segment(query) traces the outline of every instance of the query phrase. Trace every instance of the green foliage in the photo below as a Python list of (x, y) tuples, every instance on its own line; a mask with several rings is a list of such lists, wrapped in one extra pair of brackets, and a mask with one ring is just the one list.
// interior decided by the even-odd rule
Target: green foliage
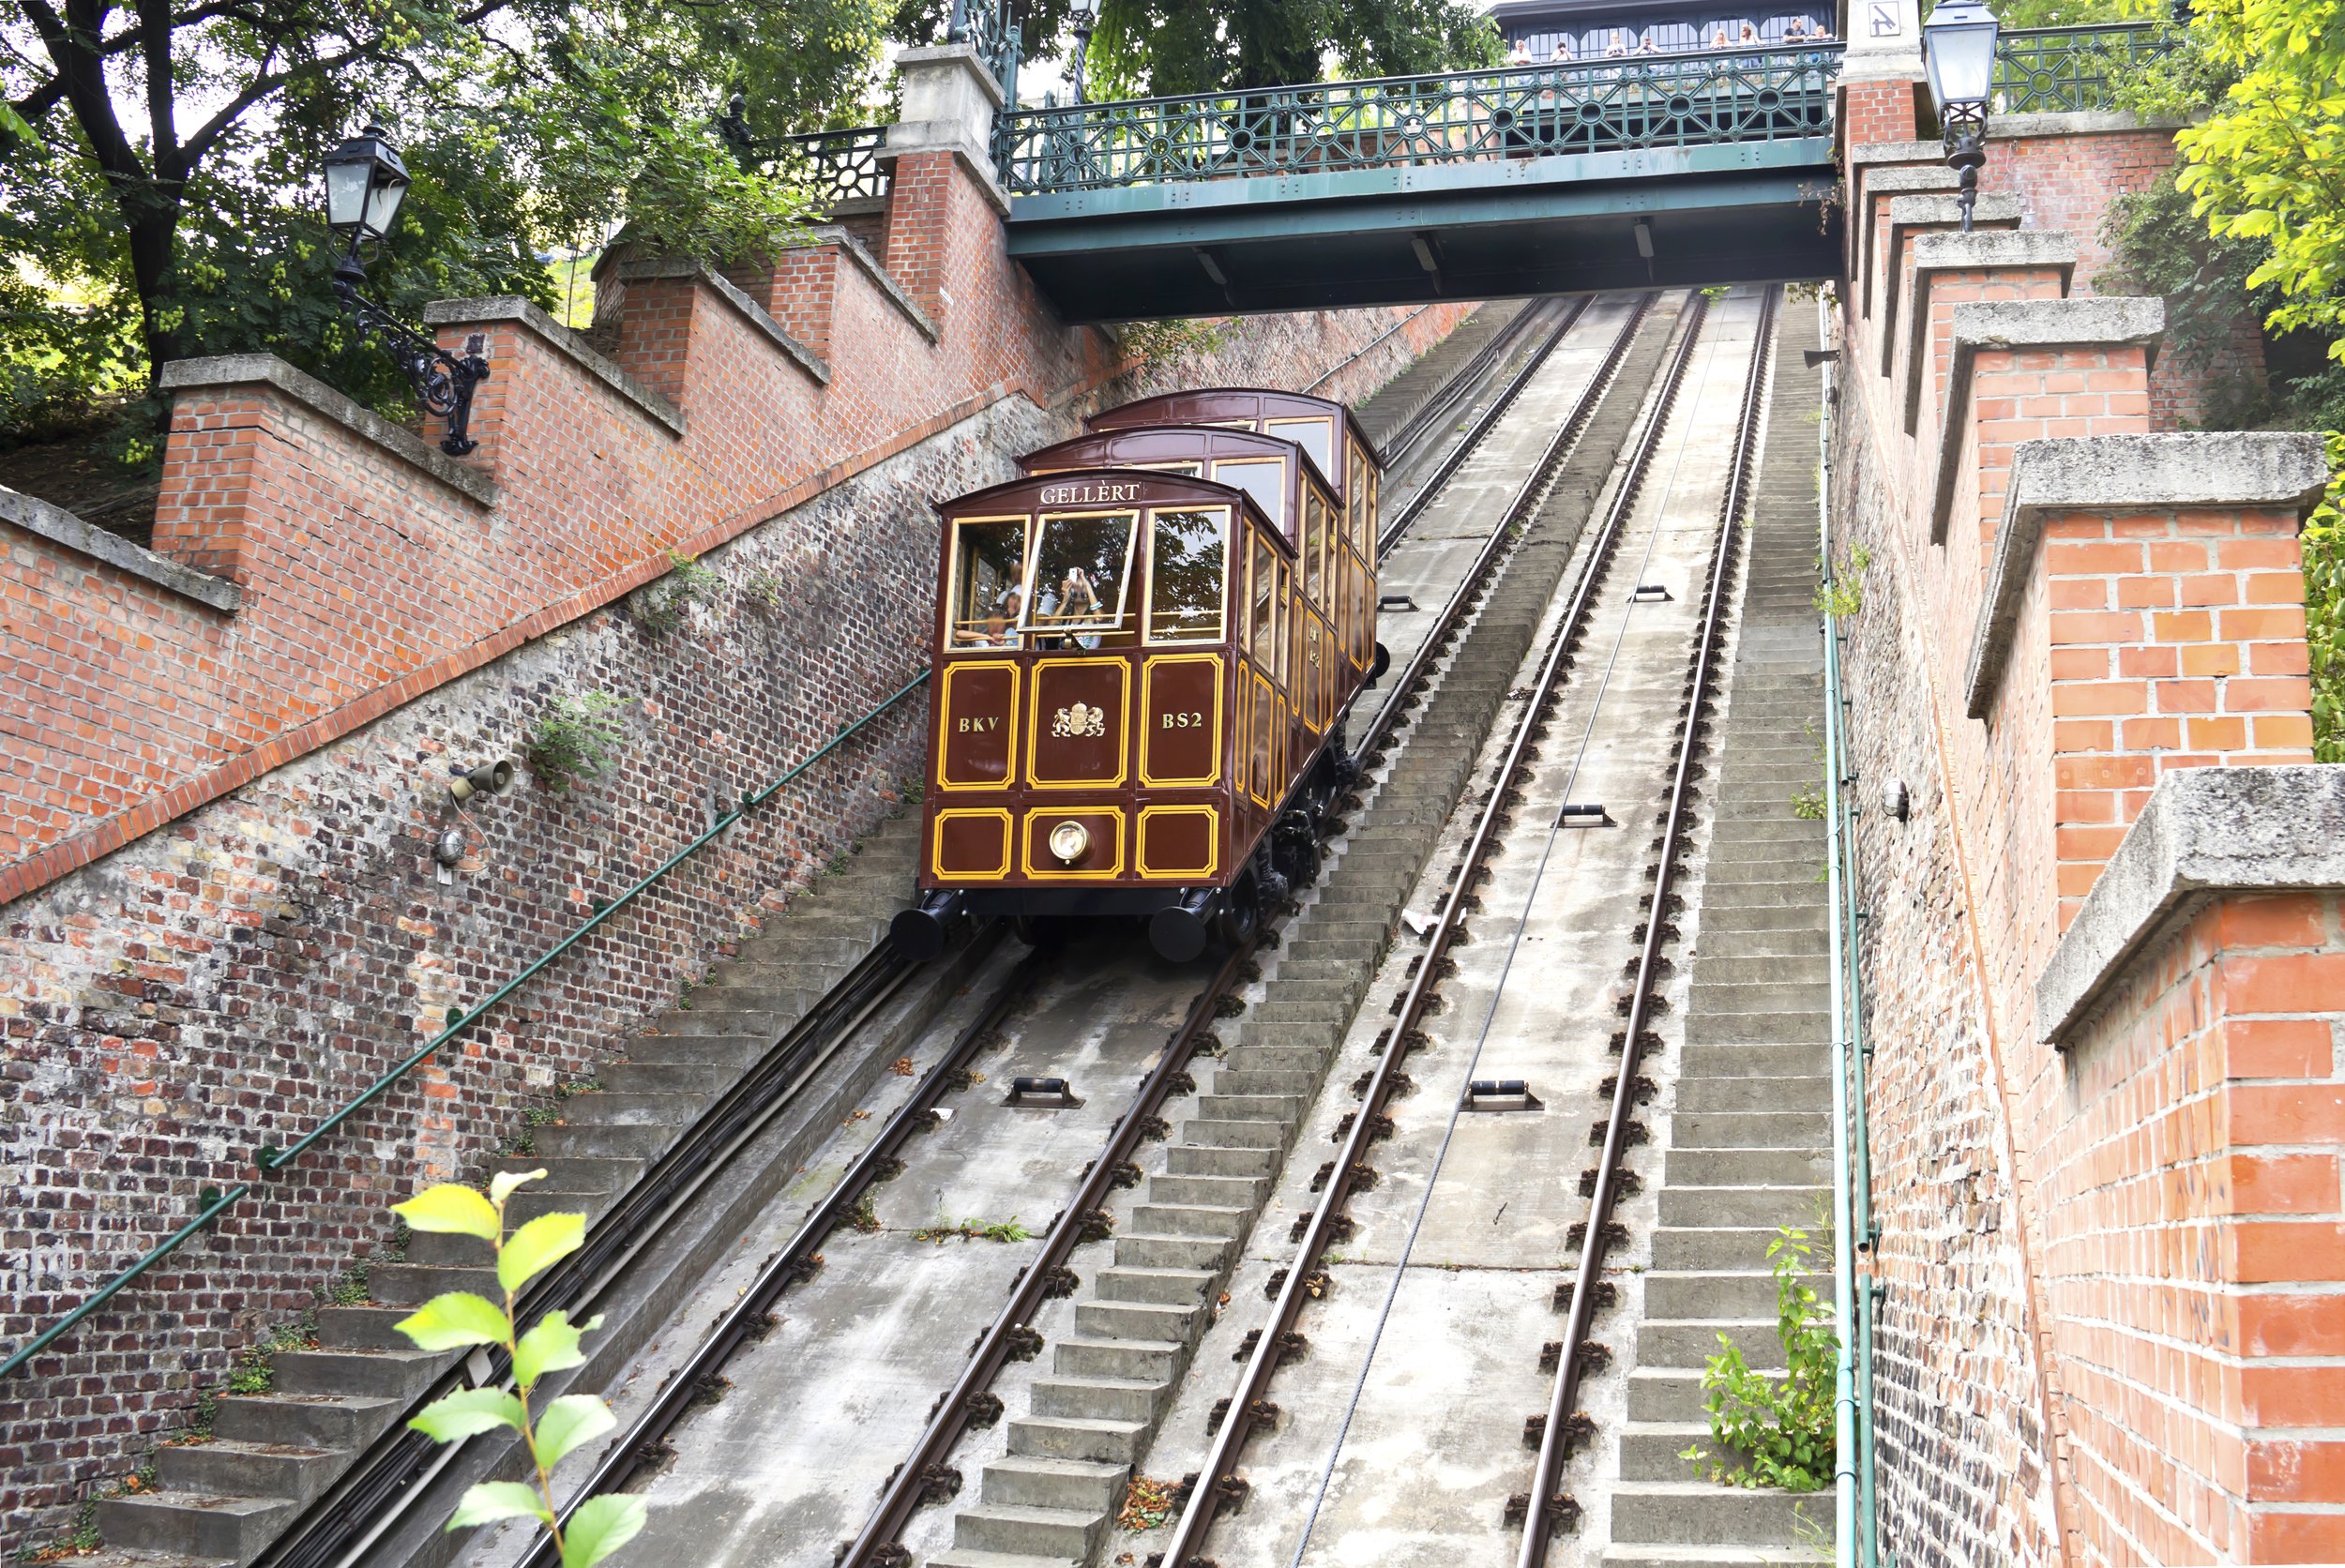
[(1853, 547), (1814, 592), (1813, 602), (1818, 612), (1836, 620), (1855, 614), (1863, 606), (1863, 586), (1860, 575), (1870, 566), (1871, 559), (1868, 550), (1861, 544)]
[(1712, 1482), (1746, 1487), (1776, 1486), (1794, 1491), (1818, 1491), (1832, 1485), (1836, 1453), (1834, 1393), (1838, 1343), (1816, 1292), (1807, 1282), (1813, 1245), (1805, 1230), (1783, 1226), (1767, 1249), (1779, 1304), (1778, 1332), (1786, 1353), (1788, 1370), (1780, 1376), (1755, 1372), (1731, 1339), (1720, 1334), (1721, 1352), (1709, 1357), (1702, 1379), (1711, 1439), (1722, 1454), (1692, 1444), (1680, 1455)]
[(1171, 320), (1129, 323), (1122, 327), (1119, 334), (1124, 349), (1137, 357), (1141, 364), (1151, 368), (1174, 365), (1190, 356), (1216, 352), (1227, 342), (1232, 329), (1228, 323), (1205, 324), (1194, 320)]
[(1360, 78), (1498, 65), (1503, 55), (1496, 28), (1460, 0), (1104, 0), (1088, 54), (1088, 83), (1094, 99), (1217, 91), (1319, 81), (1326, 74), (1324, 62), (1332, 54), (1340, 77)]
[(882, 1229), (882, 1223), (876, 1213), (874, 1195), (868, 1190), (860, 1195), (849, 1214), (848, 1222), (855, 1230), (863, 1233), (874, 1233)]
[(1006, 1244), (1030, 1240), (1032, 1233), (1014, 1215), (997, 1223), (970, 1218), (955, 1222), (941, 1217), (935, 1225), (914, 1231), (914, 1239), (940, 1244), (956, 1237), (963, 1241), (985, 1240)]
[(1804, 821), (1822, 821), (1826, 811), (1826, 802), (1821, 790), (1809, 790), (1794, 792), (1790, 802), (1793, 816)]
[(641, 1498), (602, 1496), (581, 1504), (565, 1530), (557, 1519), (551, 1477), (563, 1458), (617, 1425), (608, 1404), (588, 1395), (567, 1395), (551, 1400), (533, 1417), (529, 1402), (545, 1376), (584, 1364), (581, 1336), (600, 1327), (600, 1316), (574, 1325), (563, 1311), (549, 1312), (524, 1332), (514, 1318), (515, 1296), (530, 1279), (582, 1245), (586, 1216), (575, 1213), (541, 1214), (507, 1233), (504, 1213), (513, 1192), (546, 1172), (495, 1175), (486, 1193), (455, 1184), (434, 1186), (394, 1210), (416, 1230), (476, 1236), (494, 1249), (502, 1304), (472, 1292), (447, 1292), (428, 1303), (397, 1327), (427, 1352), (499, 1345), (510, 1357), (514, 1387), (461, 1389), (432, 1403), (407, 1425), (445, 1444), (502, 1428), (518, 1433), (535, 1471), (535, 1485), (493, 1482), (475, 1485), (465, 1493), (448, 1524), (449, 1530), (508, 1518), (534, 1517), (548, 1530), (565, 1568), (590, 1568), (634, 1537), (643, 1528), (647, 1507)]
[[(485, 0), (457, 8), (428, 0), (274, 0), (267, 6), (70, 7), (68, 29), (48, 6), (9, 7), (0, 18), (0, 249), (18, 264), (0, 270), (0, 430), (34, 437), (117, 407), (127, 415), (116, 448), (127, 460), (152, 458), (154, 406), (144, 401), (154, 368), (169, 357), (271, 351), (397, 417), (412, 412), (409, 390), (380, 346), (356, 342), (327, 287), (340, 250), (317, 213), (318, 160), (358, 123), (378, 117), (397, 137), (413, 180), (396, 232), (368, 264), (373, 290), (409, 319), (430, 298), (514, 293), (558, 309), (547, 252), (598, 249), (624, 224), (640, 243), (728, 262), (775, 247), (809, 210), (798, 182), (743, 171), (710, 128), (731, 91), (743, 91), (751, 132), (761, 138), (861, 116), (887, 11), (881, 0), (735, 0), (720, 8), (670, 0)], [(64, 90), (75, 77), (100, 83), (94, 93)]]
[(701, 565), (696, 557), (671, 550), (669, 557), (673, 569), (666, 577), (638, 592), (637, 619), (655, 635), (664, 635), (680, 626), (689, 606), (696, 604), (714, 605), (721, 601), (725, 581), (713, 568)]
[(2204, 0), (2193, 8), (2190, 34), (2215, 71), (2236, 74), (2207, 118), (2177, 133), (2176, 142), (2189, 163), (2178, 181), (2216, 237), (2262, 241), (2270, 251), (2247, 279), (2249, 288), (2277, 285), (2281, 299), (2265, 318), (2270, 330), (2315, 332), (2330, 339), (2329, 355), (2345, 365), (2345, 0)]
[(556, 788), (573, 779), (600, 776), (607, 769), (623, 738), (623, 729), (615, 716), (627, 700), (608, 693), (590, 691), (574, 697), (555, 696), (523, 744), (522, 753), (535, 775)]
[(2332, 481), (2324, 499), (2308, 519), (2301, 536), (2307, 594), (2307, 631), (2313, 685), (2312, 714), (2317, 761), (2345, 763), (2345, 434), (2331, 430), (2328, 440)]

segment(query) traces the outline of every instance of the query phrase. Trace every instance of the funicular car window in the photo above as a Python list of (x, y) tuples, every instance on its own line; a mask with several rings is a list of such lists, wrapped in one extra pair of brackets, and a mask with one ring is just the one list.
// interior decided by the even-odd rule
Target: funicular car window
[(1252, 549), (1251, 594), (1252, 597), (1249, 645), (1253, 661), (1267, 675), (1274, 668), (1273, 647), (1276, 629), (1277, 576), (1275, 552), (1267, 543), (1257, 537)]
[(1305, 535), (1302, 543), (1302, 558), (1307, 575), (1307, 596), (1314, 602), (1324, 604), (1324, 565), (1327, 528), (1326, 508), (1316, 490), (1307, 490)]
[(1022, 611), (1021, 573), (1026, 552), (1027, 519), (1021, 518), (961, 520), (956, 523), (953, 577), (949, 606), (948, 646), (955, 648), (1014, 647), (1021, 641), (1016, 629)]
[(1325, 417), (1267, 419), (1263, 433), (1295, 443), (1309, 455), (1323, 475), (1332, 479), (1336, 473), (1331, 421)]
[(1138, 517), (1136, 511), (1100, 514), (1046, 515), (1041, 521), (1034, 549), (1029, 580), (1033, 585), (1021, 627), (1044, 635), (1112, 632), (1123, 627), (1131, 558)]
[(1222, 510), (1161, 510), (1151, 515), (1147, 633), (1150, 642), (1218, 642), (1224, 636), (1224, 590), (1227, 578), (1229, 513)]
[(1276, 458), (1219, 460), (1214, 465), (1213, 477), (1216, 481), (1242, 490), (1256, 501), (1267, 517), (1283, 530), (1290, 528), (1286, 509), (1286, 463)]

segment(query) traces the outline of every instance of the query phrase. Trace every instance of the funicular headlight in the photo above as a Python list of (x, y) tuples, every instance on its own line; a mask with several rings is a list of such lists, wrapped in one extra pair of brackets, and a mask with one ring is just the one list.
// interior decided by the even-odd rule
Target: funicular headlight
[(1082, 857), (1089, 846), (1089, 834), (1080, 822), (1068, 821), (1056, 825), (1049, 835), (1049, 847), (1053, 855), (1064, 863), (1072, 864)]

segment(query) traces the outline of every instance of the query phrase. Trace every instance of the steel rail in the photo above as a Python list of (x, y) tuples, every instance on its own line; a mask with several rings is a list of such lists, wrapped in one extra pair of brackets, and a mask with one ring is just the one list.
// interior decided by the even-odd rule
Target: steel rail
[(1437, 979), (1441, 963), (1465, 912), (1465, 904), (1508, 807), (1505, 797), (1524, 769), (1543, 711), (1570, 658), (1654, 452), (1706, 316), (1706, 300), (1697, 294), (1650, 412), (1569, 601), (1553, 632), (1534, 689), (1522, 707), (1505, 756), (1427, 942), (1338, 1157), (1278, 1289), (1269, 1321), (1263, 1326), (1161, 1556), (1168, 1568), (1186, 1568), (1197, 1560), (1219, 1508), (1241, 1489), (1233, 1485), (1237, 1459), (1263, 1407), (1287, 1337), (1310, 1294), (1311, 1282), (1354, 1183)]
[(908, 1458), (883, 1488), (880, 1500), (860, 1530), (835, 1560), (835, 1568), (888, 1568), (904, 1561), (900, 1536), (928, 1495), (934, 1468), (942, 1466), (970, 1424), (972, 1401), (990, 1387), (1004, 1364), (1016, 1356), (1054, 1281), (1082, 1237), (1085, 1216), (1101, 1208), (1149, 1130), (1148, 1124), (1181, 1080), (1187, 1080), (1198, 1039), (1214, 1020), (1218, 1003), (1239, 983), (1241, 969), (1257, 945), (1252, 940), (1229, 954), (1168, 1043), (1046, 1237), (1040, 1256), (1018, 1276), (1008, 1300), (980, 1339), (961, 1375), (940, 1400)]
[[(884, 941), (777, 1040), (758, 1063), (714, 1101), (672, 1147), (643, 1172), (615, 1205), (590, 1227), (584, 1246), (526, 1289), (515, 1306), (524, 1321), (557, 1307), (582, 1321), (643, 1252), (658, 1242), (708, 1184), (794, 1099), (814, 1076), (916, 969)], [(460, 1452), (398, 1424), (382, 1432), (335, 1485), (318, 1498), (258, 1560), (258, 1568), (316, 1568), (351, 1561), (397, 1524)], [(509, 1377), (509, 1357), (491, 1349), (455, 1363), (410, 1404), (416, 1409), (462, 1388), (502, 1386)]]
[[(1378, 537), (1378, 562), (1384, 558), (1507, 411), (1564, 338), (1592, 306), (1594, 296), (1581, 295), (1575, 308), (1555, 327), (1480, 415), (1459, 443), (1444, 458)], [(1640, 323), (1654, 295), (1648, 292), (1634, 316)], [(1613, 367), (1609, 360), (1597, 379)]]
[[(1354, 752), (1363, 760), (1388, 739), (1414, 687), (1429, 673), (1477, 593), (1514, 543), (1514, 531), (1544, 496), (1553, 475), (1603, 400), (1658, 294), (1647, 292), (1631, 310), (1596, 369), (1494, 528), (1407, 664), (1402, 668)], [(1380, 563), (1397, 538), (1397, 530), (1380, 554)], [(1338, 718), (1339, 725), (1349, 718), (1349, 707)]]
[(1557, 1372), (1533, 1476), (1517, 1568), (1542, 1568), (1564, 1503), (1558, 1482), (1574, 1441), (1567, 1421), (1575, 1410), (1580, 1380), (1580, 1351), (1591, 1327), (1606, 1244), (1605, 1235), (1617, 1198), (1626, 1131), (1633, 1117), (1642, 1044), (1667, 927), (1665, 912), (1682, 837), (1692, 771), (1702, 746), (1702, 707), (1709, 695), (1734, 559), (1734, 531), (1747, 510), (1779, 291), (1770, 288), (1763, 299), (1752, 352), (1712, 564), (1689, 696), (1683, 723), (1657, 872), (1648, 909), (1594, 1193), (1560, 1349)]
[(288, 1148), (262, 1144), (252, 1154), (257, 1175), (224, 1191), (204, 1188), (196, 1216), (0, 1363), (0, 1380), (19, 1370), (256, 1189), (263, 1176), (285, 1167), (390, 1090), (442, 1048), (470, 1031), (489, 1013), (706, 846), (924, 684), (930, 674), (926, 669), (760, 791), (743, 792), (737, 805), (556, 943), (508, 978), (484, 1000), (469, 1009), (449, 1008), (442, 1031), (404, 1058), (370, 1086), (317, 1123)]
[[(1415, 449), (1449, 414), (1484, 384), (1492, 369), (1516, 349), (1536, 323), (1551, 318), (1563, 301), (1550, 295), (1519, 311), (1471, 355), (1465, 367), (1432, 392), (1382, 444), (1388, 474), (1410, 464)], [(1586, 309), (1588, 298), (1581, 295), (1573, 321)], [(1551, 334), (1549, 348), (1557, 339)]]
[[(930, 1113), (952, 1086), (953, 1078), (984, 1046), (987, 1036), (1031, 990), (1051, 956), (1036, 948), (1021, 960), (901, 1106), (826, 1195), (809, 1213), (786, 1244), (764, 1265), (747, 1289), (708, 1332), (688, 1360), (668, 1379), (649, 1406), (601, 1455), (594, 1469), (561, 1507), (559, 1517), (564, 1527), (588, 1498), (622, 1487), (648, 1462), (647, 1455), (691, 1408), (704, 1380), (718, 1374), (793, 1284), (811, 1274), (818, 1249), (869, 1188), (893, 1174), (888, 1168), (913, 1136), (933, 1124)], [(550, 1535), (539, 1534), (518, 1568), (552, 1568), (557, 1560)]]

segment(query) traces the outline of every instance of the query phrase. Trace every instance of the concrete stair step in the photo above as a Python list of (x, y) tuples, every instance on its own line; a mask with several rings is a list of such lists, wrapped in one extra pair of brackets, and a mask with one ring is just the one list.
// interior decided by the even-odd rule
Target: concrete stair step
[(613, 1124), (560, 1123), (531, 1129), (533, 1147), (539, 1153), (560, 1158), (609, 1158), (648, 1163), (673, 1142), (680, 1129), (660, 1123), (628, 1123)]
[(1012, 1455), (987, 1464), (980, 1488), (983, 1502), (993, 1505), (1097, 1512), (1111, 1511), (1120, 1503), (1122, 1487), (1130, 1471), (1125, 1465), (1086, 1460)]
[(98, 1506), (97, 1523), (103, 1538), (113, 1545), (137, 1550), (196, 1554), (248, 1562), (265, 1547), (297, 1510), (293, 1500), (277, 1498), (149, 1492), (103, 1500)]
[(1738, 932), (1800, 930), (1825, 931), (1828, 912), (1820, 884), (1813, 903), (1712, 907), (1705, 898), (1702, 912), (1701, 939), (1705, 948), (1715, 943), (1718, 937)]
[(1686, 1038), (1688, 1044), (1793, 1044), (1829, 1039), (1829, 1026), (1824, 1009), (1793, 1013), (1688, 1011)]
[(377, 1304), (412, 1310), (437, 1296), (451, 1290), (468, 1290), (497, 1298), (500, 1293), (485, 1244), (477, 1244), (481, 1260), (478, 1266), (427, 1265), (412, 1263), (371, 1263), (369, 1272), (369, 1289)]
[(1203, 1287), (1192, 1287), (1198, 1295), (1188, 1302), (1139, 1302), (1118, 1299), (1093, 1299), (1077, 1303), (1074, 1324), (1079, 1334), (1108, 1340), (1160, 1344), (1181, 1347), (1191, 1345), (1204, 1327), (1205, 1316), (1202, 1302)]
[[(1804, 1547), (1742, 1545), (1730, 1547), (1687, 1546), (1650, 1544), (1634, 1545), (1608, 1545), (1600, 1559), (1603, 1568), (1773, 1568), (1832, 1563), (1833, 1556), (1827, 1551), (1815, 1551)], [(930, 1560), (941, 1564), (944, 1559)]]
[(1697, 1320), (1645, 1319), (1638, 1329), (1638, 1365), (1655, 1369), (1703, 1369), (1709, 1357), (1719, 1353), (1721, 1334), (1742, 1349), (1747, 1365), (1764, 1371), (1781, 1371), (1787, 1364), (1776, 1318), (1760, 1320), (1706, 1319)]
[(1736, 1077), (1687, 1077), (1678, 1085), (1677, 1107), (1678, 1112), (1738, 1111), (1742, 1112), (1827, 1111), (1831, 1102), (1831, 1079), (1823, 1077), (1765, 1077), (1752, 1075)]
[(636, 1162), (596, 1157), (566, 1158), (534, 1154), (501, 1157), (491, 1164), (493, 1170), (523, 1174), (540, 1169), (546, 1173), (542, 1183), (533, 1184), (568, 1192), (615, 1192), (628, 1185), (642, 1167)]
[(1828, 1214), (1830, 1188), (1821, 1185), (1745, 1186), (1678, 1186), (1673, 1180), (1659, 1194), (1659, 1225), (1686, 1229), (1745, 1227), (1764, 1229), (1787, 1225), (1808, 1229), (1815, 1226), (1820, 1203)]
[[(1747, 1268), (1694, 1270), (1649, 1269), (1644, 1277), (1646, 1314), (1657, 1319), (1691, 1320), (1747, 1320), (1772, 1317), (1777, 1312), (1777, 1288), (1772, 1274), (1764, 1269), (1763, 1243), (1753, 1266)], [(1823, 1300), (1831, 1295), (1832, 1276), (1827, 1271), (1808, 1276), (1808, 1282)]]
[(1020, 1553), (1006, 1553), (954, 1547), (930, 1555), (925, 1560), (929, 1568), (1068, 1568), (1070, 1560), (1057, 1557), (1044, 1557)]
[(325, 1489), (349, 1456), (347, 1451), (275, 1442), (237, 1441), (215, 1438), (208, 1442), (165, 1445), (155, 1452), (159, 1484), (165, 1492), (209, 1496), (247, 1496), (305, 1503)]
[(227, 1395), (219, 1399), (215, 1420), (215, 1436), (227, 1440), (287, 1444), (330, 1450), (353, 1450), (364, 1444), (406, 1410), (406, 1401), (384, 1398), (272, 1395)]
[(1798, 1541), (1802, 1528), (1831, 1532), (1834, 1515), (1832, 1493), (1798, 1494), (1686, 1482), (1622, 1482), (1611, 1496), (1611, 1537), (1616, 1544), (1653, 1543), (1708, 1546), (1782, 1544)]
[(1313, 1087), (1306, 1093), (1314, 1093), (1333, 1054), (1338, 1030), (1332, 1022), (1321, 1027), (1271, 1024), (1257, 1026), (1264, 1038), (1251, 1038), (1256, 1026), (1240, 1025), (1244, 1042), (1233, 1046), (1224, 1060), (1226, 1067), (1246, 1072), (1261, 1071), (1294, 1075), (1307, 1079)]
[(1830, 1154), (1824, 1150), (1694, 1149), (1672, 1147), (1664, 1153), (1666, 1183), (1708, 1187), (1823, 1186), (1831, 1181)]
[(1694, 1148), (1766, 1148), (1806, 1151), (1825, 1148), (1829, 1142), (1828, 1113), (1704, 1111), (1672, 1117), (1672, 1146)]
[(447, 1358), (445, 1354), (410, 1349), (364, 1350), (344, 1349), (279, 1351), (274, 1357), (274, 1392), (286, 1395), (326, 1395), (410, 1400), (429, 1382)]
[(1224, 1065), (1214, 1074), (1211, 1087), (1215, 1094), (1232, 1096), (1253, 1095), (1276, 1096), (1299, 1101), (1316, 1093), (1321, 1084), (1321, 1075), (1309, 1072), (1274, 1071), (1252, 1067)]
[(574, 1096), (564, 1104), (562, 1120), (564, 1124), (610, 1126), (643, 1124), (678, 1128), (698, 1117), (714, 1093), (616, 1093), (598, 1091)]
[(1704, 919), (1692, 960), (1697, 969), (1705, 961), (1736, 962), (1746, 960), (1770, 960), (1784, 957), (1815, 957), (1829, 961), (1829, 937), (1822, 919), (1808, 927), (1731, 929), (1714, 926)]
[(1119, 1267), (1219, 1272), (1231, 1256), (1234, 1244), (1228, 1239), (1178, 1235), (1130, 1234), (1118, 1234), (1114, 1240), (1114, 1262)]
[(1199, 1118), (1182, 1124), (1181, 1138), (1184, 1143), (1212, 1147), (1284, 1150), (1292, 1129), (1284, 1122), (1219, 1120)]
[(1051, 1375), (1036, 1378), (1031, 1386), (1032, 1412), (1037, 1416), (1067, 1417), (1083, 1420), (1153, 1423), (1172, 1392), (1166, 1382), (1148, 1380)]
[(1085, 1418), (1069, 1416), (1047, 1417), (1038, 1414), (1011, 1420), (1007, 1450), (1012, 1455), (1082, 1459), (1125, 1465), (1135, 1463), (1151, 1429), (1150, 1423), (1135, 1420)]
[(320, 1306), (315, 1314), (320, 1348), (332, 1349), (412, 1350), (413, 1343), (396, 1330), (396, 1324), (410, 1315), (410, 1308), (370, 1304), (362, 1304)]
[(1720, 1013), (1823, 1012), (1831, 1004), (1827, 981), (1757, 981), (1725, 982), (1696, 972), (1691, 986), (1687, 1004), (1690, 1011)]
[(1827, 1077), (1830, 1070), (1830, 1047), (1822, 1040), (1794, 1044), (1707, 1044), (1684, 1047), (1680, 1056), (1681, 1082), (1702, 1078)]
[(1821, 943), (1813, 954), (1783, 955), (1763, 957), (1699, 954), (1690, 962), (1695, 996), (1706, 989), (1786, 986), (1829, 988), (1832, 961)]
[(1167, 1172), (1173, 1175), (1268, 1180), (1275, 1173), (1277, 1150), (1266, 1148), (1177, 1143), (1167, 1148)]
[(626, 1043), (629, 1061), (639, 1064), (700, 1065), (737, 1075), (764, 1056), (770, 1042), (762, 1035), (692, 1035), (662, 1033), (630, 1036)]
[(603, 1089), (616, 1094), (688, 1094), (704, 1100), (713, 1097), (738, 1078), (740, 1070), (728, 1064), (694, 1063), (670, 1063), (629, 1060), (606, 1063), (598, 1072)]
[(1767, 1266), (1767, 1247), (1778, 1237), (1773, 1226), (1734, 1227), (1731, 1226), (1687, 1227), (1660, 1226), (1654, 1231), (1652, 1269), (1676, 1271), (1763, 1269)]
[(1105, 1513), (983, 1503), (958, 1511), (955, 1517), (955, 1547), (985, 1551), (1021, 1553), (1075, 1561), (1087, 1557), (1109, 1521)]
[(1216, 1287), (1219, 1276), (1217, 1270), (1202, 1269), (1127, 1266), (1121, 1263), (1097, 1272), (1094, 1286), (1104, 1302), (1198, 1309)]
[(1149, 1178), (1147, 1191), (1149, 1203), (1172, 1206), (1219, 1208), (1251, 1214), (1265, 1195), (1269, 1184), (1267, 1179), (1216, 1176), (1177, 1176), (1167, 1173)]
[(1177, 1377), (1186, 1356), (1186, 1345), (1160, 1341), (1098, 1337), (1079, 1334), (1057, 1338), (1052, 1344), (1053, 1372), (1067, 1378), (1084, 1380), (1098, 1379), (1144, 1383), (1169, 1383)]
[(1292, 1123), (1299, 1117), (1304, 1105), (1300, 1095), (1254, 1095), (1208, 1093), (1197, 1096), (1196, 1105), (1199, 1117), (1204, 1121)]

